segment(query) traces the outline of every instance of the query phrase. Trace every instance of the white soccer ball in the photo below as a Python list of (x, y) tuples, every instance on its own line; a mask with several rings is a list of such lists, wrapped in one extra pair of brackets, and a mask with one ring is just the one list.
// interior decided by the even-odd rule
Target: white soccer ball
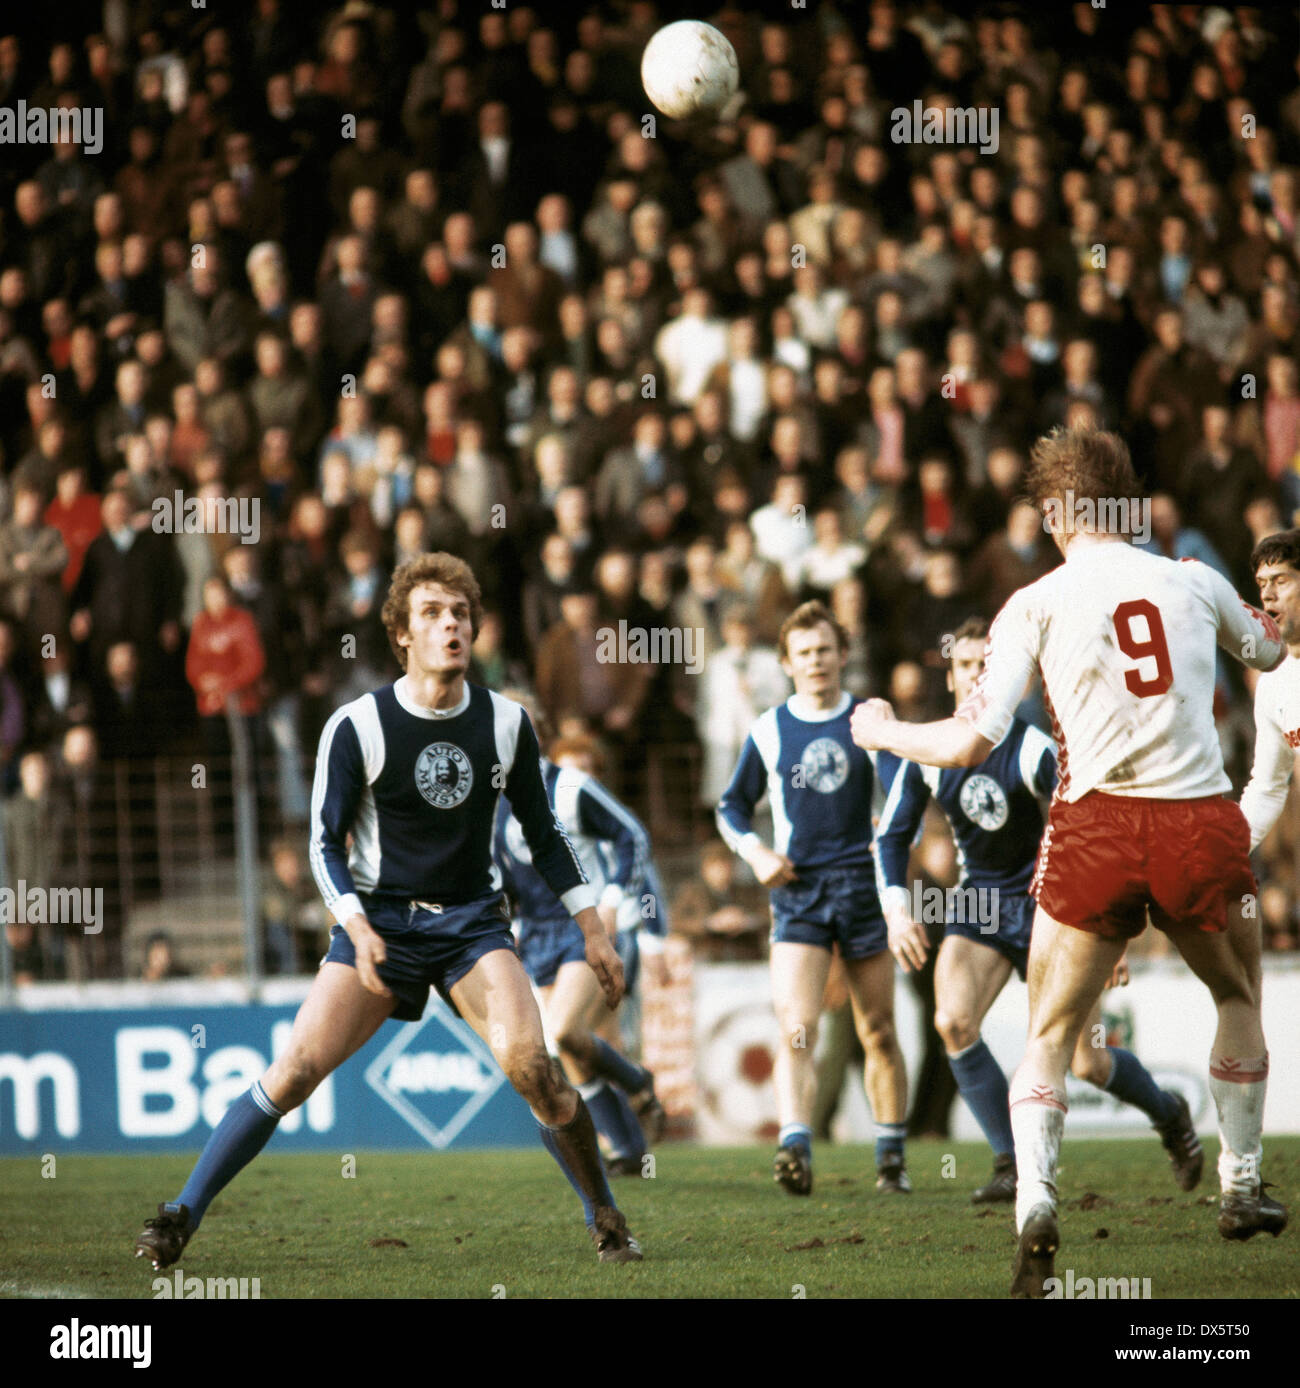
[(685, 20), (669, 24), (655, 33), (644, 50), (641, 67), (641, 75), (645, 91), (659, 111), (670, 118), (683, 120), (717, 114), (736, 92), (739, 84), (739, 70), (734, 47), (719, 30), (704, 22)]

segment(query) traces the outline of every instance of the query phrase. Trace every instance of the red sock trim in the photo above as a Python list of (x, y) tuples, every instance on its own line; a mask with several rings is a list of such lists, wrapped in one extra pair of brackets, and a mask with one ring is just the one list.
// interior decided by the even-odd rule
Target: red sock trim
[(1255, 1083), (1266, 1079), (1269, 1071), (1268, 1057), (1266, 1055), (1260, 1063), (1261, 1068), (1256, 1069), (1244, 1068), (1256, 1063), (1225, 1058), (1215, 1061), (1211, 1060), (1209, 1070), (1211, 1077), (1223, 1081), (1244, 1084)]

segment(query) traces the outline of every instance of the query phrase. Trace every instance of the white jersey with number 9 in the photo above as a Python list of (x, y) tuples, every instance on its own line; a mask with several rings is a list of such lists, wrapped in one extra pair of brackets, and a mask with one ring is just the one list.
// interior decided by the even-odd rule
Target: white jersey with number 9
[(1117, 541), (1071, 544), (1065, 564), (1010, 597), (990, 628), (984, 674), (957, 713), (993, 744), (1002, 741), (1036, 671), (1040, 672), (1058, 746), (1057, 799), (1073, 802), (1094, 790), (1115, 795), (1178, 800), (1229, 792), (1213, 715), (1216, 647), (1258, 670), (1272, 670), (1286, 650), (1273, 619), (1244, 602), (1221, 574), (1198, 561), (1172, 561)]

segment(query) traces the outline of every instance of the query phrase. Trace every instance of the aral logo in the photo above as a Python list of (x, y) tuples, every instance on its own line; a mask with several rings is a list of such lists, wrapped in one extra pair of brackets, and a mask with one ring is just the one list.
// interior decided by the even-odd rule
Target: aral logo
[(506, 1080), (484, 1042), (440, 1002), (435, 999), (422, 1020), (405, 1024), (366, 1069), (365, 1080), (377, 1094), (411, 1125), (433, 1148), (447, 1148)]

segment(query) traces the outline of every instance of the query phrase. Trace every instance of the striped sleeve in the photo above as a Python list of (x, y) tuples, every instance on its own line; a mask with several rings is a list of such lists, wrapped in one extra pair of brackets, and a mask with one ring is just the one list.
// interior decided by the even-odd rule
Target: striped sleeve
[(540, 748), (530, 720), (521, 706), (512, 705), (519, 710), (511, 759), (505, 782), (505, 795), (520, 825), (532, 856), (534, 868), (572, 915), (596, 903), (597, 893), (584, 872), (579, 859), (550, 802), (542, 776)]
[(327, 908), (341, 925), (353, 914), (364, 913), (348, 863), (347, 839), (366, 783), (365, 763), (356, 727), (346, 706), (336, 711), (322, 731), (312, 792), (309, 858), (313, 874)]
[(767, 771), (752, 731), (745, 742), (730, 782), (719, 801), (716, 811), (716, 822), (721, 836), (733, 852), (747, 861), (750, 853), (761, 841), (752, 828), (753, 813), (765, 789)]
[(642, 824), (595, 778), (587, 776), (576, 789), (577, 831), (610, 846), (613, 851), (613, 869), (600, 903), (618, 909), (625, 897), (635, 897), (643, 890), (649, 855), (649, 838)]
[(906, 760), (893, 778), (876, 831), (878, 875), (882, 888), (882, 905), (887, 903), (887, 894), (902, 892), (910, 897), (905, 884), (908, 861), (913, 841), (921, 825), (931, 792), (920, 765)]

